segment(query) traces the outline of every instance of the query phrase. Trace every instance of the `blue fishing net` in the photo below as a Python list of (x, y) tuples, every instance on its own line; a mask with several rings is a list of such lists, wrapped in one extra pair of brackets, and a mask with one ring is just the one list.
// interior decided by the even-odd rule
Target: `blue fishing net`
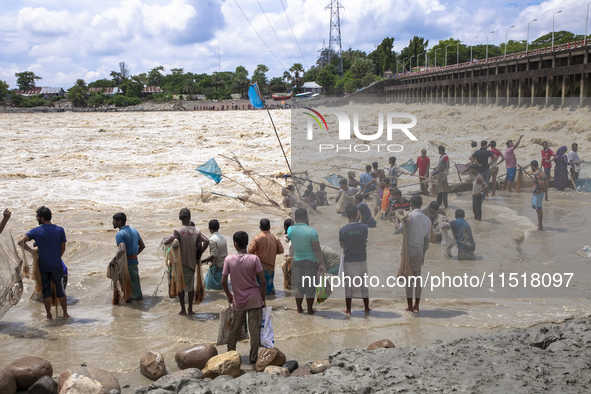
[(214, 158), (213, 158), (208, 161), (202, 165), (195, 169), (196, 170), (218, 183), (220, 182), (223, 176), (221, 170), (218, 165)]
[(251, 103), (255, 108), (263, 108), (263, 102), (258, 91), (258, 86), (255, 82), (255, 84), (251, 85), (248, 92), (248, 96)]
[(576, 188), (577, 186), (577, 191), (582, 192), (591, 192), (591, 178), (585, 178), (583, 179), (577, 179), (575, 182)]
[(400, 167), (411, 173), (415, 171), (416, 166), (411, 158), (409, 160), (400, 166), (398, 167)]
[(327, 181), (332, 185), (336, 187), (340, 187), (340, 183), (339, 183), (341, 179), (345, 179), (342, 176), (334, 174), (331, 175), (323, 178)]

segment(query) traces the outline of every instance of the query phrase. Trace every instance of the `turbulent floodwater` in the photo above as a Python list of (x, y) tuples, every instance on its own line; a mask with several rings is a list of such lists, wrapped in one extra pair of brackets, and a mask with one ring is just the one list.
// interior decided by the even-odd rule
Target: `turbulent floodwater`
[[(14, 213), (6, 229), (16, 238), (36, 225), (34, 211), (43, 204), (53, 210), (53, 222), (65, 228), (68, 242), (64, 259), (69, 269), (68, 296), (72, 320), (45, 322), (42, 304), (28, 300), (34, 284), (26, 279), (23, 299), (5, 315), (0, 323), (1, 367), (20, 356), (36, 355), (52, 361), (55, 373), (84, 362), (116, 373), (124, 384), (148, 383), (138, 372), (139, 359), (146, 350), (157, 350), (165, 356), (169, 370), (174, 370), (173, 353), (187, 345), (216, 341), (220, 312), (227, 304), (223, 292), (208, 291), (204, 303), (196, 307), (196, 317), (178, 317), (179, 302), (166, 296), (166, 281), (152, 295), (162, 278), (163, 264), (157, 245), (178, 225), (178, 209), (189, 206), (198, 227), (205, 229), (210, 218), (221, 220), (221, 232), (229, 238), (237, 230), (246, 230), (252, 238), (258, 231), (259, 218), (270, 217), (273, 232), (282, 238), (282, 221), (287, 217), (278, 210), (259, 210), (230, 198), (214, 196), (202, 202), (202, 189), (235, 196), (245, 192), (236, 182), (256, 189), (235, 164), (219, 155), (236, 154), (247, 169), (272, 178), (288, 172), (267, 114), (263, 111), (205, 112), (0, 114), (0, 208), (9, 207)], [(321, 358), (342, 347), (362, 347), (386, 336), (401, 345), (425, 346), (437, 339), (451, 339), (492, 328), (517, 327), (589, 315), (591, 307), (582, 294), (590, 294), (586, 275), (579, 278), (577, 298), (493, 298), (425, 298), (419, 317), (402, 312), (404, 292), (397, 290), (371, 302), (372, 315), (363, 319), (360, 302), (354, 302), (353, 318), (347, 320), (340, 312), (345, 302), (337, 297), (319, 306), (317, 316), (296, 315), (294, 301), (283, 292), (281, 271), (278, 266), (275, 279), (278, 296), (267, 303), (274, 307), (275, 344), (291, 359), (306, 361)], [(591, 217), (589, 194), (551, 191), (545, 217), (547, 233), (531, 235), (536, 215), (530, 207), (531, 194), (527, 190), (518, 195), (501, 194), (484, 204), (484, 222), (472, 224), (480, 259), (474, 263), (442, 260), (440, 246), (431, 246), (424, 265), (464, 272), (483, 268), (509, 271), (516, 263), (534, 270), (549, 266), (564, 271), (570, 265), (589, 264), (575, 252), (588, 242), (585, 224)], [(591, 149), (591, 136), (587, 130), (589, 111), (431, 106), (396, 106), (396, 111), (413, 113), (420, 120), (414, 130), (420, 141), (406, 144), (398, 160), (415, 158), (423, 147), (435, 163), (437, 145), (447, 145), (452, 163), (465, 163), (471, 153), (470, 140), (495, 139), (500, 143), (526, 134), (516, 157), (522, 164), (539, 157), (540, 143), (547, 139), (553, 149), (577, 141), (583, 160)], [(112, 215), (121, 210), (127, 213), (129, 224), (139, 230), (147, 248), (139, 257), (144, 301), (113, 307), (106, 265), (115, 252), (115, 231), (110, 223)], [(369, 274), (390, 275), (397, 271), (401, 238), (392, 236), (394, 224), (382, 222), (370, 235)], [(321, 242), (339, 251), (336, 231), (346, 220), (336, 215), (332, 206), (311, 217), (311, 225), (319, 230)], [(350, 154), (307, 166), (313, 179), (320, 181), (323, 175), (347, 172), (329, 166), (362, 168), (365, 163)], [(228, 178), (216, 185), (193, 169), (214, 156)], [(274, 111), (273, 119), (290, 154), (290, 111)], [(469, 193), (450, 195), (450, 208), (472, 209)], [(388, 153), (375, 156), (384, 168)], [(247, 344), (239, 344), (239, 351), (247, 355)]]

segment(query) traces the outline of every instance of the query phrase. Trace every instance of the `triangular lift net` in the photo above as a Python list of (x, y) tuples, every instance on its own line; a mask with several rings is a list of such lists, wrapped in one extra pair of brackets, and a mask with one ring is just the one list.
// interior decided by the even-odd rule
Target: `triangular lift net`
[(220, 168), (214, 158), (213, 158), (208, 161), (202, 165), (195, 169), (216, 182), (216, 184), (220, 182), (223, 176)]

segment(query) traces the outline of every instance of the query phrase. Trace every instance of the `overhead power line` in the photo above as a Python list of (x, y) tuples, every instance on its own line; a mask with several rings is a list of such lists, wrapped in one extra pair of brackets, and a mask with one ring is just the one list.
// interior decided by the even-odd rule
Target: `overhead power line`
[(309, 67), (306, 60), (300, 47), (293, 29), (291, 24), (285, 7), (282, 0), (280, 0), (282, 6), (284, 10), (285, 15), (289, 25), (295, 41), (298, 48), (303, 59), (307, 69), (309, 68)]
[(266, 14), (259, 0), (257, 0), (257, 2), (259, 5), (268, 23), (277, 39), (283, 49), (290, 61), (292, 65), (294, 64), (293, 60), (292, 60), (278, 36), (276, 32)]
[(257, 35), (269, 51), (286, 72), (288, 70), (278, 58), (266, 43), (258, 32), (254, 26), (250, 21), (238, 3), (237, 0), (234, 0), (234, 1), (248, 22)]

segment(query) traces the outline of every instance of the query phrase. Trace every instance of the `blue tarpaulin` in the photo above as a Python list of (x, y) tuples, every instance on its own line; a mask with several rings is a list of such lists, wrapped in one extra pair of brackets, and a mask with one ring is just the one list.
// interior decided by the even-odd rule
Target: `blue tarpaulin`
[(195, 169), (196, 170), (218, 183), (222, 180), (222, 172), (214, 158), (213, 158), (208, 161), (202, 165)]
[(252, 85), (251, 85), (248, 92), (248, 96), (251, 104), (256, 108), (263, 108), (264, 105), (259, 93), (258, 86), (256, 83)]

